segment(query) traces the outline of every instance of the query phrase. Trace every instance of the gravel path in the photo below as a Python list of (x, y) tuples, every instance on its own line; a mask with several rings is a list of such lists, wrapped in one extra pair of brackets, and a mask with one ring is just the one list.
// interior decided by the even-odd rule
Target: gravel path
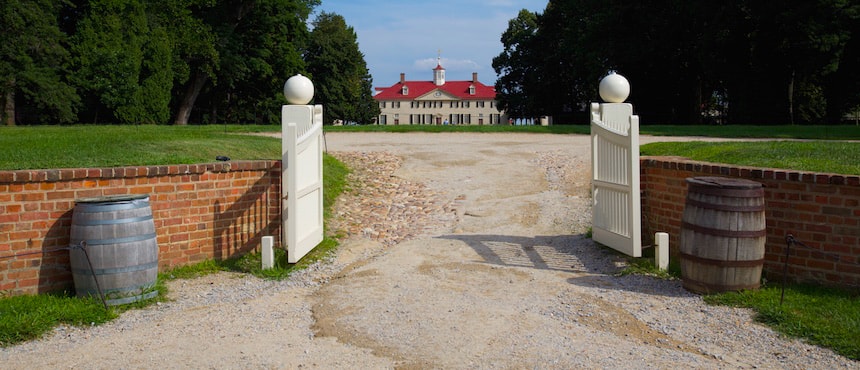
[(680, 283), (641, 276), (615, 276), (624, 259), (595, 246), (584, 234), (590, 225), (589, 192), (590, 161), (588, 136), (497, 134), (423, 134), (327, 133), (327, 149), (353, 168), (351, 189), (338, 202), (330, 229), (349, 236), (336, 256), (278, 283), (238, 274), (226, 273), (170, 283), (170, 302), (125, 313), (118, 320), (102, 326), (82, 328), (62, 327), (40, 340), (0, 350), (0, 368), (623, 368), (860, 368), (860, 364), (820, 348), (784, 338), (752, 320), (750, 310), (705, 305), (699, 297), (683, 290)]

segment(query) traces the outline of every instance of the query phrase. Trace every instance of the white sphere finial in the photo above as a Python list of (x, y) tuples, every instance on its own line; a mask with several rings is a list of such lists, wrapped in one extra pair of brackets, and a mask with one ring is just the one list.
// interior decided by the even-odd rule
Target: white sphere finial
[(623, 103), (629, 95), (630, 91), (630, 85), (627, 79), (621, 75), (612, 72), (602, 79), (599, 84), (599, 95), (606, 103)]
[(286, 80), (284, 87), (284, 96), (290, 104), (297, 105), (306, 105), (313, 99), (314, 93), (314, 86), (310, 79), (300, 74), (298, 74)]

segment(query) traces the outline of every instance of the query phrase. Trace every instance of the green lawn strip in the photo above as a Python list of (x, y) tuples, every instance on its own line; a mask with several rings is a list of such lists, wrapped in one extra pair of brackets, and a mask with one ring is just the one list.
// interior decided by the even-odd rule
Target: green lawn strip
[(640, 133), (649, 135), (662, 136), (696, 136), (730, 138), (760, 138), (838, 140), (860, 140), (860, 126), (854, 125), (776, 125), (772, 126), (752, 125), (640, 125)]
[(105, 310), (100, 300), (96, 298), (82, 299), (60, 295), (42, 294), (40, 295), (20, 296), (0, 299), (0, 346), (6, 346), (40, 337), (57, 325), (64, 324), (81, 326), (86, 325), (97, 325), (111, 320), (117, 316), (113, 311)]
[(709, 142), (695, 141), (693, 142), (662, 142), (647, 144), (640, 147), (641, 154), (655, 156), (679, 156), (701, 161), (768, 168), (788, 169), (792, 170), (841, 174), (846, 175), (860, 175), (860, 164), (857, 160), (860, 156), (860, 143), (854, 142), (826, 141), (774, 141), (752, 142)]
[(0, 127), (0, 169), (9, 170), (32, 169), (109, 167), (147, 165), (189, 164), (214, 162), (216, 156), (227, 156), (234, 160), (280, 159), (280, 139), (268, 137), (236, 134), (234, 129), (227, 133), (215, 126), (39, 126), (35, 127)]
[(755, 290), (717, 294), (704, 297), (706, 303), (750, 308), (756, 311), (756, 320), (766, 324), (775, 330), (788, 336), (802, 338), (810, 343), (831, 349), (843, 356), (860, 361), (860, 296), (855, 292), (809, 285), (790, 285), (786, 287), (784, 302), (780, 305), (781, 288), (777, 286), (768, 286)]
[[(640, 125), (640, 134), (660, 136), (691, 136), (737, 138), (771, 138), (804, 139), (841, 140), (860, 140), (860, 126), (846, 125), (820, 126), (809, 126), (791, 125), (769, 126), (741, 125), (733, 126), (699, 125)], [(444, 132), (484, 132), (488, 133), (503, 132), (536, 133), (569, 134), (590, 134), (590, 126), (586, 124), (573, 125), (527, 126), (491, 125), (400, 125), (326, 126), (326, 131), (333, 132), (429, 132), (433, 133)]]

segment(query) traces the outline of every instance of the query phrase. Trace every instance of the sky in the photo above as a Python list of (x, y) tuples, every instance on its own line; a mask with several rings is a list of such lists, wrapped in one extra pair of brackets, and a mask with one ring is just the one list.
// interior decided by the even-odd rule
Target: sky
[(446, 81), (471, 80), (473, 72), (477, 72), (479, 81), (487, 85), (493, 85), (497, 79), (491, 60), (502, 52), (501, 35), (508, 27), (508, 21), (516, 17), (521, 9), (543, 13), (548, 0), (432, 0), (426, 1), (404, 0), (323, 0), (316, 13), (323, 11), (341, 15), (357, 34), (359, 46), (372, 76), (374, 87), (388, 87), (400, 81), (400, 73), (405, 73), (407, 80), (432, 81), (432, 69), (436, 67), (437, 57), (441, 55), (441, 64), (446, 70)]

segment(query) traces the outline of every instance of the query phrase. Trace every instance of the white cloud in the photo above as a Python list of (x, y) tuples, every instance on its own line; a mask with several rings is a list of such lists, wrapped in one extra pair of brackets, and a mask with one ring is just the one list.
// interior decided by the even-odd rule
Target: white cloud
[[(475, 71), (481, 67), (479, 64), (472, 60), (468, 59), (457, 59), (441, 58), (441, 64), (446, 70), (459, 72), (468, 71)], [(437, 66), (437, 58), (425, 58), (425, 59), (414, 60), (413, 67), (417, 70), (431, 70)]]

